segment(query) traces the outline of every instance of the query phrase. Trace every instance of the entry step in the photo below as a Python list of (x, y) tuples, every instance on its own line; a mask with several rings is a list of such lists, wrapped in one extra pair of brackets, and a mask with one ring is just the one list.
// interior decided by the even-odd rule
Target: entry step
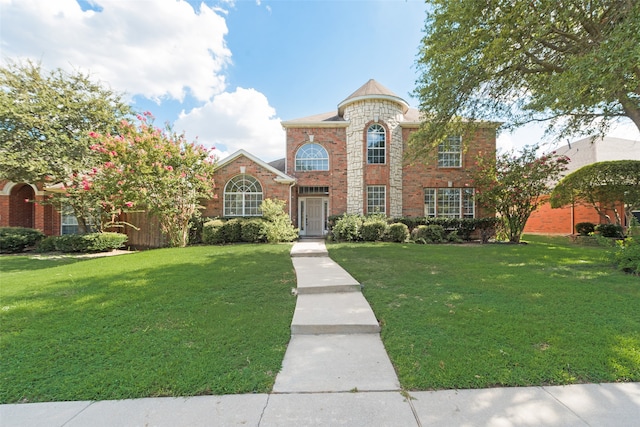
[(297, 295), (316, 293), (351, 292), (361, 291), (361, 286), (357, 281), (340, 266), (328, 257), (316, 258), (318, 257), (298, 257), (292, 259), (297, 278)]
[(303, 294), (298, 296), (291, 327), (292, 334), (355, 334), (380, 333), (380, 327), (369, 304), (360, 292), (344, 292), (338, 293)]

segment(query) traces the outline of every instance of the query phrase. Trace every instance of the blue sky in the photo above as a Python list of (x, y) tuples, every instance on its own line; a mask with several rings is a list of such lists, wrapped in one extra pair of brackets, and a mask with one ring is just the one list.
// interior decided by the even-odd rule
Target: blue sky
[[(1, 61), (29, 58), (41, 62), (45, 69), (83, 70), (126, 95), (136, 109), (153, 112), (159, 124), (170, 121), (177, 131), (184, 131), (189, 139), (217, 148), (218, 155), (222, 157), (242, 148), (268, 161), (284, 156), (285, 140), (280, 121), (336, 110), (337, 104), (372, 77), (416, 107), (418, 102), (411, 96), (418, 76), (414, 64), (422, 35), (426, 6), (421, 0), (119, 0), (0, 0)], [(499, 137), (499, 147), (507, 149), (537, 142), (543, 133), (538, 127), (528, 127), (512, 135), (504, 134)], [(636, 135), (624, 128), (619, 136)]]

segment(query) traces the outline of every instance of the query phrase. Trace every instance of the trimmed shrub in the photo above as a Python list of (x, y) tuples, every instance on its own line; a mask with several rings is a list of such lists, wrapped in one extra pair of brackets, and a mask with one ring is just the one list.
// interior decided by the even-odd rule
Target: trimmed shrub
[(242, 224), (241, 226), (242, 219), (238, 218), (234, 218), (226, 221), (223, 224), (220, 231), (223, 242), (221, 243), (231, 243), (240, 242), (242, 239)]
[(620, 238), (624, 237), (623, 229), (620, 225), (616, 224), (600, 224), (595, 227), (595, 231), (597, 231), (601, 236), (606, 237)]
[(88, 252), (104, 252), (122, 248), (128, 239), (127, 235), (122, 233), (108, 232), (104, 232), (100, 233), (93, 233), (83, 236), (89, 241), (88, 248)]
[(38, 247), (38, 251), (43, 252), (57, 251), (68, 253), (78, 253), (105, 252), (121, 248), (128, 239), (126, 234), (111, 232), (106, 232), (102, 233), (78, 234), (56, 236), (52, 236), (44, 240)]
[(409, 229), (407, 225), (403, 223), (398, 222), (398, 223), (391, 224), (388, 228), (387, 233), (385, 239), (389, 241), (394, 242), (402, 243), (408, 240), (410, 236)]
[(39, 252), (45, 253), (46, 252), (52, 252), (56, 251), (56, 247), (55, 243), (58, 236), (50, 236), (45, 238), (38, 243), (36, 247), (36, 251)]
[(587, 236), (595, 231), (595, 224), (590, 222), (580, 222), (575, 225), (575, 231), (582, 236)]
[(257, 243), (266, 241), (267, 227), (265, 221), (261, 219), (256, 218), (254, 219), (249, 219), (241, 222), (241, 238), (243, 242), (253, 243)]
[(203, 226), (202, 242), (206, 244), (220, 244), (224, 243), (224, 237), (222, 233), (222, 227), (225, 222), (219, 219), (215, 219), (206, 222)]
[(365, 241), (381, 241), (384, 237), (388, 228), (386, 220), (378, 217), (374, 217), (365, 219), (362, 225), (361, 232), (362, 239)]
[(335, 240), (340, 241), (358, 241), (362, 239), (361, 231), (363, 223), (363, 219), (361, 216), (353, 214), (346, 214), (337, 220), (332, 230)]
[(18, 253), (23, 251), (28, 247), (34, 246), (46, 236), (40, 230), (20, 227), (2, 227), (0, 230), (0, 253)]

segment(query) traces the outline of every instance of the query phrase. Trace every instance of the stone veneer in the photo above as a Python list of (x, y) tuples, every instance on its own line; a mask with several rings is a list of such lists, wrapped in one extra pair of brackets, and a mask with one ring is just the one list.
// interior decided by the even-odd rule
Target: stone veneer
[(354, 102), (345, 107), (344, 116), (350, 123), (346, 133), (347, 171), (347, 213), (362, 214), (366, 211), (364, 172), (364, 168), (366, 164), (366, 127), (377, 117), (378, 122), (386, 126), (388, 132), (387, 137), (387, 159), (389, 170), (389, 181), (387, 199), (387, 203), (389, 207), (387, 214), (392, 217), (402, 217), (402, 172), (403, 152), (402, 133), (399, 125), (403, 118), (403, 105), (388, 100), (376, 99), (368, 99)]

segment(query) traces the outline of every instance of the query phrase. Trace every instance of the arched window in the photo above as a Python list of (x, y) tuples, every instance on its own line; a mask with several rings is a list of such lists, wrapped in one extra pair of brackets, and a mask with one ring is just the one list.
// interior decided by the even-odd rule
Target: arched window
[(367, 164), (384, 164), (386, 161), (386, 133), (385, 129), (382, 125), (373, 123), (375, 124), (370, 125), (367, 131)]
[(314, 143), (309, 143), (304, 145), (297, 151), (295, 159), (295, 171), (329, 171), (329, 160), (328, 153), (325, 148), (318, 144)]
[(242, 174), (236, 176), (227, 182), (224, 191), (224, 216), (228, 217), (233, 216), (243, 217), (246, 216), (261, 216), (260, 206), (263, 198), (262, 188), (259, 182), (253, 176)]

